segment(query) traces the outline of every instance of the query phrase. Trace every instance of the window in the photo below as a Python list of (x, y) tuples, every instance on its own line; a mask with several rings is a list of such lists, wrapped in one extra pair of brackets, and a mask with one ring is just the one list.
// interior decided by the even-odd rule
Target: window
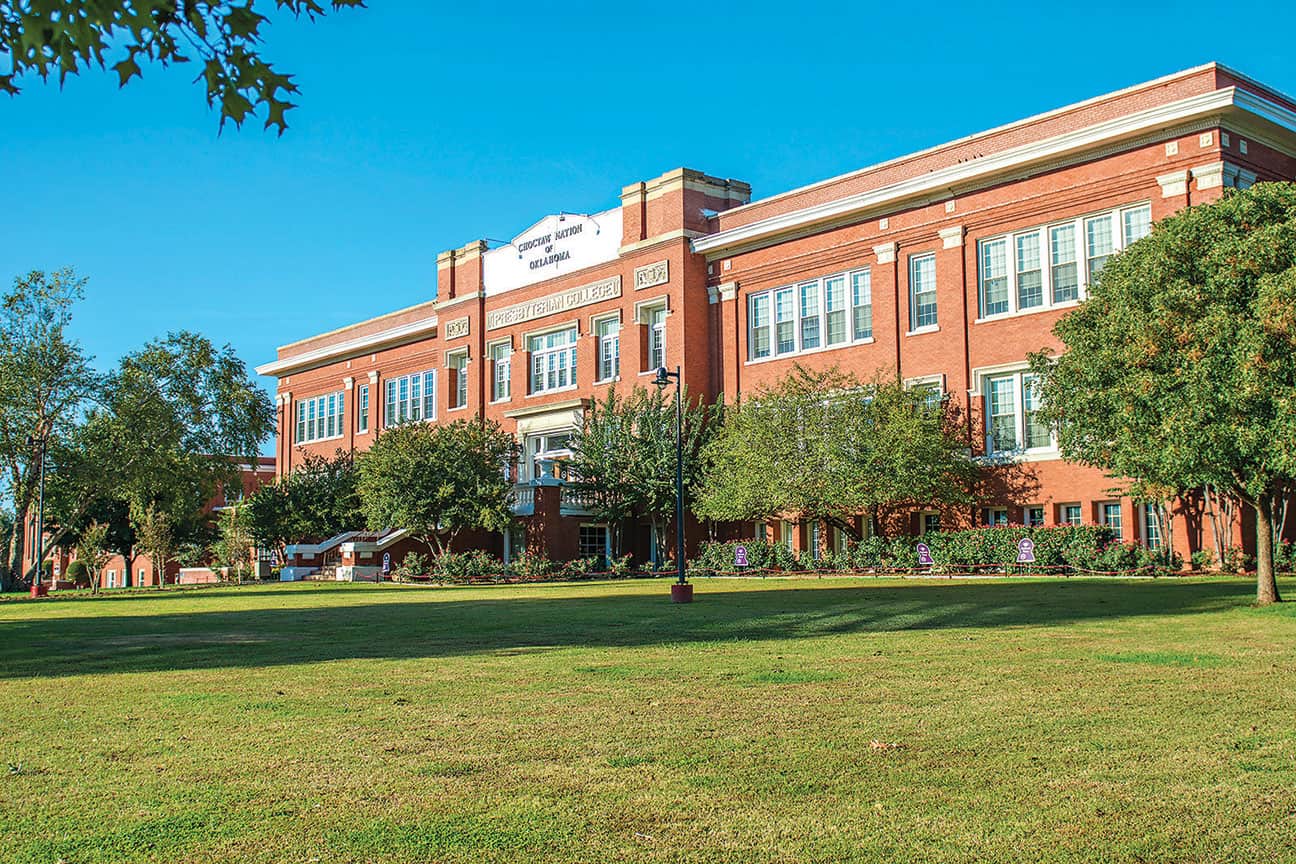
[(800, 313), (800, 338), (802, 351), (820, 347), (821, 341), (821, 336), (818, 282), (807, 282), (798, 286)]
[(911, 257), (910, 262), (910, 317), (911, 331), (925, 327), (938, 325), (935, 272), (935, 254), (927, 254)]
[(664, 304), (643, 310), (643, 320), (647, 328), (647, 370), (654, 370), (665, 366), (666, 362), (666, 326), (667, 308)]
[(861, 270), (836, 274), (748, 296), (748, 354), (750, 360), (755, 360), (872, 340), (872, 318), (870, 270)]
[(1102, 520), (1102, 524), (1112, 529), (1117, 540), (1123, 539), (1123, 531), (1121, 507), (1119, 502), (1106, 502), (1101, 505)]
[(1150, 549), (1160, 549), (1162, 545), (1161, 514), (1159, 505), (1152, 503), (1145, 503), (1142, 508), (1142, 513), (1144, 525), (1144, 530), (1143, 534), (1146, 546)]
[(1079, 279), (1076, 255), (1075, 227), (1072, 223), (1050, 229), (1052, 256), (1051, 260), (1052, 290), (1053, 304), (1072, 301), (1079, 299)]
[(776, 543), (786, 546), (788, 549), (792, 549), (794, 544), (795, 523), (787, 520), (780, 520), (777, 524)]
[(366, 434), (369, 430), (369, 414), (370, 406), (369, 385), (361, 385), (358, 389), (358, 400), (357, 432)]
[(871, 276), (871, 271), (866, 269), (851, 273), (853, 338), (857, 340), (872, 339)]
[(305, 443), (339, 437), (343, 434), (344, 395), (341, 391), (304, 400), (298, 402), (297, 427), (297, 443)]
[(822, 557), (820, 546), (822, 542), (822, 524), (817, 520), (810, 523), (809, 542), (812, 560), (819, 561)]
[(1043, 450), (1054, 446), (1051, 430), (1039, 420), (1038, 413), (1040, 406), (1035, 376), (1027, 372), (1015, 372), (988, 376), (984, 379), (987, 449), (989, 454), (1010, 452), (1016, 450)]
[(1024, 512), (1024, 518), (1025, 524), (1029, 527), (1042, 527), (1044, 524), (1044, 508), (1041, 506), (1028, 506)]
[(934, 533), (941, 531), (941, 523), (940, 514), (936, 512), (924, 512), (922, 515), (922, 533)]
[(511, 361), (512, 347), (509, 342), (499, 342), (490, 346), (491, 374), (492, 378), (491, 401), (495, 402), (507, 400), (511, 397)]
[(1043, 281), (1040, 251), (1040, 232), (1027, 233), (1016, 236), (1016, 268), (1017, 302), (1018, 309), (1028, 309), (1043, 305)]
[(390, 428), (409, 422), (434, 419), (436, 415), (435, 404), (435, 371), (428, 371), (386, 380), (386, 389), (384, 409), (384, 428)]
[(1151, 225), (1150, 204), (1125, 209), (1122, 214), (1123, 226), (1123, 245), (1128, 246), (1151, 233)]
[(467, 405), (468, 387), (468, 378), (467, 369), (469, 360), (467, 351), (458, 351), (447, 355), (447, 365), (450, 370), (452, 379), (451, 384), (449, 409), (463, 408)]
[(618, 317), (606, 317), (595, 322), (595, 330), (598, 342), (598, 381), (604, 381), (613, 380), (619, 376), (619, 338), (620, 322)]
[(944, 382), (943, 375), (935, 375), (909, 379), (904, 382), (906, 387), (921, 396), (920, 403), (925, 409), (939, 409), (943, 402), (943, 386)]
[[(541, 477), (540, 461), (563, 462), (571, 456), (570, 444), (574, 434), (571, 429), (528, 436), (525, 449), (527, 461), (526, 470), (530, 481)], [(559, 467), (555, 465), (555, 477), (560, 473)]]
[(1082, 525), (1082, 509), (1080, 504), (1064, 504), (1059, 506), (1059, 522), (1063, 524), (1072, 525)]
[(771, 353), (770, 334), (770, 293), (749, 296), (749, 359), (759, 359), (769, 357)]
[(531, 354), (531, 376), (530, 389), (533, 394), (576, 387), (576, 354), (577, 328), (573, 326), (567, 329), (530, 337), (528, 343)]
[(775, 326), (777, 343), (776, 350), (779, 355), (796, 352), (796, 337), (794, 317), (794, 300), (792, 287), (776, 291), (774, 296), (775, 316)]
[(1112, 216), (1109, 214), (1085, 220), (1088, 283), (1093, 281), (1101, 271), (1106, 261), (1115, 251), (1112, 228)]
[(584, 558), (596, 557), (602, 567), (606, 557), (608, 531), (607, 526), (600, 524), (581, 524), (579, 528), (578, 542), (579, 546), (579, 557)]
[[(984, 318), (1036, 309), (1077, 301), (1111, 255), (1151, 232), (1150, 204), (1141, 204), (1044, 227), (1034, 227), (1011, 234), (979, 241), (980, 316)], [(1081, 271), (1078, 238), (1083, 237), (1085, 268)], [(1122, 227), (1118, 239), (1116, 229), (1118, 223)], [(1049, 259), (1045, 267), (1046, 247)], [(1012, 266), (1007, 265), (1010, 253)]]
[(986, 526), (995, 527), (1008, 526), (1008, 512), (1006, 508), (985, 508), (983, 511), (983, 521)]
[(1003, 239), (981, 243), (981, 273), (982, 315), (987, 316), (1006, 313), (1010, 309), (1008, 293), (1009, 280), (1007, 271), (1006, 256), (1007, 241)]

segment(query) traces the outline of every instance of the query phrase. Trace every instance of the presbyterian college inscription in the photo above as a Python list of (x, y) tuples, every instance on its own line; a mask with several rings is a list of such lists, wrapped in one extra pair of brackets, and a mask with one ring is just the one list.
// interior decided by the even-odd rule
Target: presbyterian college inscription
[(556, 294), (494, 310), (488, 311), (486, 318), (486, 330), (492, 330), (564, 312), (569, 310), (620, 297), (621, 293), (621, 277), (618, 275)]

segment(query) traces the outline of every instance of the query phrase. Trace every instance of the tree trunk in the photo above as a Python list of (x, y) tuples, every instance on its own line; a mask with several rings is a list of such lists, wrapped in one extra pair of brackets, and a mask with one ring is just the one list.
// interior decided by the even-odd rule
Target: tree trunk
[(20, 583), (23, 571), (22, 565), (29, 513), (25, 508), (21, 513), (15, 511), (15, 521), (8, 548), (8, 565), (3, 574), (6, 583), (2, 590), (12, 590)]
[(1257, 568), (1257, 605), (1269, 605), (1280, 601), (1274, 570), (1273, 515), (1273, 497), (1262, 493), (1253, 504), (1256, 514)]

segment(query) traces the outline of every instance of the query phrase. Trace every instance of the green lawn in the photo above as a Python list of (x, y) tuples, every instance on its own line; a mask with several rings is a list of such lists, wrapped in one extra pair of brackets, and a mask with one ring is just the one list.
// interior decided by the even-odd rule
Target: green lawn
[(1250, 581), (719, 581), (700, 581), (693, 606), (670, 606), (666, 581), (451, 589), (306, 584), (0, 603), (0, 813), (0, 860), (7, 862), (625, 862), (900, 861), (1296, 862), (1296, 604), (1253, 610)]

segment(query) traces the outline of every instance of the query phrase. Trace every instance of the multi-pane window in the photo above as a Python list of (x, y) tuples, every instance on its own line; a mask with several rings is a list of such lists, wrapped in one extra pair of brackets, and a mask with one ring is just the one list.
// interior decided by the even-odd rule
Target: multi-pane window
[(606, 525), (596, 524), (581, 524), (579, 528), (578, 541), (579, 555), (583, 558), (593, 557), (603, 561), (607, 551), (607, 544), (608, 530)]
[(1162, 545), (1162, 538), (1160, 508), (1156, 503), (1146, 503), (1143, 505), (1144, 537), (1146, 546), (1151, 549), (1159, 549)]
[(940, 514), (936, 512), (926, 512), (922, 514), (922, 533), (934, 533), (941, 531), (941, 523)]
[(297, 405), (297, 443), (304, 443), (338, 437), (344, 433), (345, 398), (343, 392), (337, 392), (299, 401)]
[(871, 298), (871, 270), (866, 269), (850, 273), (851, 287), (853, 340), (871, 339), (873, 334), (872, 327), (873, 322)]
[(984, 380), (985, 384), (987, 452), (993, 454), (1025, 449), (1036, 450), (1053, 446), (1051, 430), (1040, 421), (1038, 413), (1040, 406), (1037, 383), (1034, 375), (1022, 372), (988, 376)]
[(449, 408), (454, 409), (467, 406), (468, 380), (467, 368), (468, 364), (468, 356), (467, 351), (459, 351), (448, 355), (447, 364), (452, 377)]
[(369, 429), (370, 391), (369, 385), (361, 385), (358, 389), (358, 400), (357, 431), (360, 433), (367, 433)]
[(647, 370), (655, 370), (665, 366), (666, 358), (666, 323), (667, 311), (666, 306), (662, 304), (644, 310), (642, 314), (643, 320), (647, 329), (647, 344), (648, 348), (647, 363)]
[(1117, 540), (1123, 539), (1123, 524), (1121, 508), (1119, 502), (1106, 502), (1101, 505), (1102, 524), (1113, 530)]
[(1034, 227), (1008, 235), (979, 240), (980, 314), (983, 318), (1049, 307), (1079, 300), (1109, 257), (1149, 233), (1151, 229), (1150, 205), (1142, 204), (1042, 227)]
[(577, 327), (571, 327), (563, 330), (530, 337), (528, 343), (531, 356), (531, 374), (530, 389), (533, 394), (572, 387), (576, 386), (576, 357)]
[(595, 322), (595, 329), (598, 342), (598, 380), (607, 381), (616, 378), (619, 374), (620, 348), (619, 340), (620, 322), (618, 317), (606, 317)]
[(435, 373), (430, 371), (388, 379), (386, 384), (384, 411), (384, 427), (389, 428), (409, 422), (435, 419)]
[(748, 357), (753, 360), (872, 340), (871, 288), (869, 269), (832, 275), (752, 295), (748, 297)]
[(1024, 521), (1027, 527), (1042, 527), (1044, 524), (1044, 508), (1041, 506), (1027, 506), (1024, 512)]
[(491, 378), (491, 401), (501, 401), (508, 400), (511, 395), (511, 361), (512, 347), (509, 342), (499, 342), (490, 346)]
[(1009, 282), (1006, 252), (1008, 242), (1005, 238), (981, 243), (981, 280), (982, 316), (988, 316), (1009, 312)]
[(935, 258), (934, 253), (910, 257), (910, 318), (911, 330), (938, 325), (937, 308)]
[(1111, 214), (1085, 219), (1086, 253), (1088, 280), (1091, 284), (1101, 271), (1107, 260), (1115, 251)]
[(985, 508), (983, 511), (983, 521), (986, 526), (996, 527), (997, 526), (1007, 526), (1009, 523), (1008, 516), (1008, 512), (1006, 508)]
[(1080, 504), (1062, 504), (1059, 509), (1059, 521), (1064, 524), (1071, 525), (1082, 525), (1082, 509)]
[(753, 295), (748, 298), (749, 310), (749, 355), (751, 359), (759, 359), (771, 356), (770, 309), (771, 297), (768, 293)]
[(818, 282), (808, 282), (798, 285), (799, 302), (800, 342), (802, 350), (807, 350), (819, 347), (821, 343), (821, 322), (819, 304)]

